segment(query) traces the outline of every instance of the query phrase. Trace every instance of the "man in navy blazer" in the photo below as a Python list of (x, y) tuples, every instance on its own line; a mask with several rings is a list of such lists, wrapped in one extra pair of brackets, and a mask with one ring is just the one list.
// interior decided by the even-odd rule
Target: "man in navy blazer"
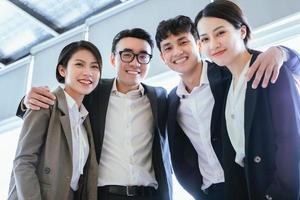
[[(110, 62), (117, 70), (117, 77), (114, 79), (102, 79), (100, 83), (94, 91), (84, 99), (84, 104), (89, 112), (95, 144), (97, 160), (99, 164), (98, 191), (98, 200), (116, 200), (120, 199), (137, 200), (172, 200), (172, 184), (171, 167), (168, 143), (165, 132), (167, 108), (166, 90), (160, 87), (152, 87), (141, 83), (147, 73), (152, 55), (153, 43), (149, 34), (142, 29), (136, 28), (121, 31), (115, 36), (113, 41)], [(31, 108), (40, 107), (46, 102), (40, 102), (45, 96), (50, 102), (53, 95), (41, 87), (32, 89), (25, 99), (25, 103)]]
[[(181, 78), (179, 85), (174, 88), (170, 93), (168, 97), (168, 115), (167, 126), (169, 143), (173, 168), (176, 176), (180, 184), (197, 200), (220, 200), (224, 199), (224, 174), (222, 166), (221, 121), (221, 112), (224, 101), (225, 83), (230, 77), (227, 71), (209, 62), (203, 61), (200, 57), (200, 48), (198, 42), (198, 34), (191, 19), (185, 16), (179, 16), (160, 22), (157, 29), (156, 38), (157, 46), (161, 53), (161, 57), (165, 64), (172, 70), (177, 72)], [(276, 69), (277, 65), (282, 65), (285, 51), (277, 47), (273, 47), (259, 57), (258, 61), (252, 67), (249, 73), (253, 75), (261, 61), (265, 62), (260, 67), (268, 66)], [(257, 86), (262, 76), (260, 69), (256, 74), (253, 87)], [(266, 72), (262, 85), (266, 86), (271, 76)], [(296, 54), (287, 50), (289, 53), (289, 62), (295, 61)], [(272, 82), (276, 79), (278, 71), (273, 71)], [(275, 60), (275, 65), (272, 65), (272, 60)]]

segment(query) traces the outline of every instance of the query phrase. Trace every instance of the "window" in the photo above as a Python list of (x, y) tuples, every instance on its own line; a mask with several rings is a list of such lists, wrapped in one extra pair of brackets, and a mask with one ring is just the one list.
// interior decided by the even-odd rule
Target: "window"
[(3, 131), (5, 132), (0, 133), (0, 151), (1, 165), (0, 178), (1, 176), (0, 183), (0, 199), (7, 199), (8, 192), (10, 179), (12, 170), (13, 162), (14, 156), (15, 158), (15, 153), (17, 146), (19, 136), (21, 128), (20, 126), (17, 127), (9, 130)]

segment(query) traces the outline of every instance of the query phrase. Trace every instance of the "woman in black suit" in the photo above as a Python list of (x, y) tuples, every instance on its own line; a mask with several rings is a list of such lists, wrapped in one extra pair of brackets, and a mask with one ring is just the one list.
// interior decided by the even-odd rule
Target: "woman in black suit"
[(254, 91), (251, 87), (253, 80), (247, 81), (245, 75), (247, 70), (255, 60), (259, 53), (250, 53), (247, 44), (250, 37), (250, 30), (241, 10), (237, 5), (230, 1), (214, 1), (206, 6), (203, 10), (199, 12), (195, 20), (200, 37), (201, 50), (214, 62), (220, 66), (226, 66), (233, 76), (227, 82), (227, 93), (224, 103), (222, 141), (223, 139), (223, 165), (225, 176), (225, 187), (226, 199), (235, 200), (258, 200), (262, 199), (275, 200), (299, 200), (299, 176), (300, 128), (300, 97), (299, 93), (300, 69), (294, 69), (293, 74), (286, 67), (282, 67), (277, 82), (267, 88), (259, 88)]

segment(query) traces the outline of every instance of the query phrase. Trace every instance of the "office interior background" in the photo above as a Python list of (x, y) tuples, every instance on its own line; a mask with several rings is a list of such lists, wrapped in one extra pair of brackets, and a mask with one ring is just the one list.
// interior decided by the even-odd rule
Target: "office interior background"
[[(161, 20), (170, 18), (181, 14), (189, 16), (193, 19), (196, 15), (211, 0), (74, 0), (0, 0), (0, 91), (1, 95), (0, 102), (0, 152), (1, 163), (0, 178), (0, 199), (5, 199), (7, 195), (13, 159), (22, 123), (22, 119), (16, 118), (15, 113), (20, 100), (32, 86), (42, 86), (46, 85), (53, 89), (58, 85), (55, 76), (55, 69), (58, 55), (61, 49), (70, 42), (78, 40), (88, 40), (94, 43), (101, 51), (103, 58), (103, 78), (110, 78), (115, 76), (115, 71), (108, 62), (110, 54), (111, 42), (116, 33), (123, 29), (139, 27), (143, 28), (152, 34), (153, 38), (158, 24)], [(273, 45), (285, 45), (300, 52), (300, 0), (232, 0), (243, 9), (251, 26), (253, 33), (250, 47), (263, 50)], [(155, 48), (149, 72), (145, 82), (151, 85), (160, 85), (169, 90), (179, 82), (179, 76), (175, 73), (170, 71), (160, 59), (159, 51)], [(193, 200), (190, 196), (181, 188), (174, 177), (174, 200)]]

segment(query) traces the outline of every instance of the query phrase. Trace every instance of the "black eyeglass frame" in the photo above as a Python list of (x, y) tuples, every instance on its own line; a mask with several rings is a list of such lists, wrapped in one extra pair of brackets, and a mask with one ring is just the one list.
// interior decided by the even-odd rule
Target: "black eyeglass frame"
[[(127, 63), (129, 63), (132, 62), (136, 57), (138, 62), (140, 64), (148, 64), (151, 60), (153, 55), (146, 52), (141, 52), (137, 54), (131, 51), (125, 50), (121, 51), (118, 52), (120, 56), (121, 61)], [(122, 59), (122, 55), (124, 52), (129, 53), (133, 55), (132, 59), (129, 62), (129, 60), (127, 61)], [(145, 53), (148, 57), (149, 55), (149, 59), (148, 62), (142, 62), (139, 60), (139, 56), (141, 55), (145, 55)]]

